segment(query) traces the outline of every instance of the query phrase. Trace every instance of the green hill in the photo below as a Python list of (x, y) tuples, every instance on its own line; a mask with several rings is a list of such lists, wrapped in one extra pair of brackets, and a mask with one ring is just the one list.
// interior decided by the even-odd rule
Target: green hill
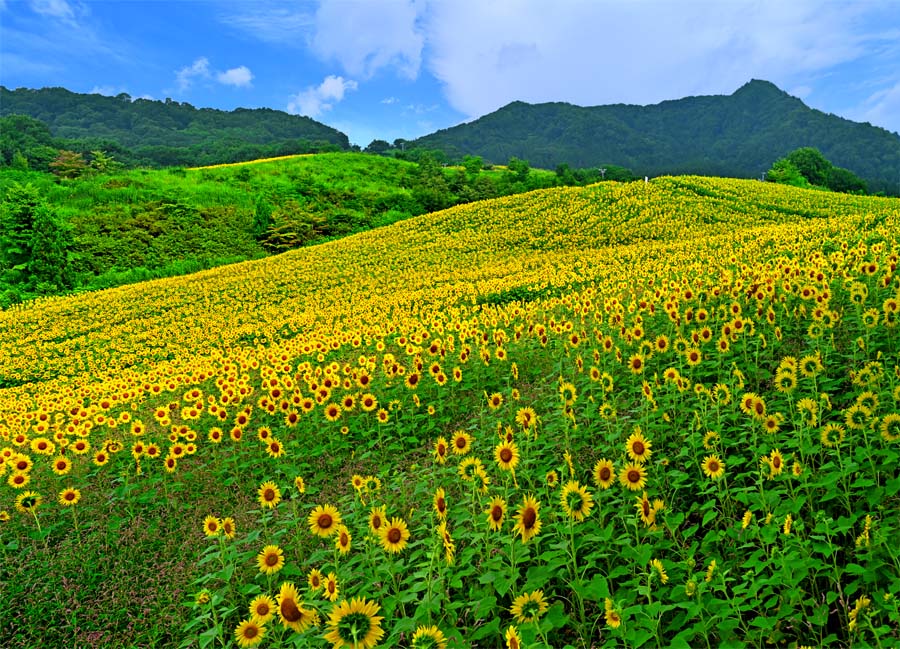
[[(358, 153), (343, 152), (300, 156), (243, 164), (191, 169), (175, 167), (164, 170), (135, 169), (109, 173), (87, 173), (75, 179), (60, 179), (46, 172), (0, 169), (0, 242), (11, 235), (9, 190), (29, 183), (63, 224), (70, 237), (67, 272), (70, 286), (38, 290), (34, 279), (11, 279), (5, 251), (0, 250), (0, 308), (32, 294), (64, 292), (65, 288), (94, 289), (184, 273), (297, 248), (384, 225), (449, 206), (558, 184), (556, 173), (529, 168), (522, 183), (521, 175), (505, 169), (471, 171), (439, 165), (429, 158), (418, 163)], [(14, 287), (13, 295), (1, 296), (7, 286)]]
[[(45, 123), (55, 138), (68, 141), (68, 148), (86, 151), (99, 148), (114, 152), (121, 162), (144, 166), (203, 165), (232, 162), (270, 156), (312, 152), (325, 149), (345, 150), (350, 148), (347, 136), (339, 131), (306, 117), (269, 109), (237, 109), (229, 112), (206, 108), (198, 109), (189, 104), (170, 100), (160, 101), (133, 98), (124, 93), (114, 97), (74, 93), (63, 88), (21, 89), (11, 90), (0, 86), (0, 116), (25, 115)], [(13, 152), (3, 150), (7, 164)], [(7, 133), (1, 138), (15, 140), (15, 134)]]
[(897, 193), (900, 174), (900, 136), (867, 123), (858, 123), (815, 110), (766, 81), (753, 80), (728, 96), (690, 97), (649, 106), (615, 105), (580, 107), (565, 103), (529, 104), (517, 101), (476, 120), (425, 136), (408, 145), (443, 150), (453, 158), (467, 154), (483, 156), (487, 161), (502, 162), (515, 155), (539, 167), (552, 168), (561, 163), (582, 167), (611, 164), (625, 166), (642, 175), (693, 173), (707, 175), (758, 178), (775, 160), (804, 145), (817, 148), (836, 165), (848, 169), (867, 180), (871, 191)]

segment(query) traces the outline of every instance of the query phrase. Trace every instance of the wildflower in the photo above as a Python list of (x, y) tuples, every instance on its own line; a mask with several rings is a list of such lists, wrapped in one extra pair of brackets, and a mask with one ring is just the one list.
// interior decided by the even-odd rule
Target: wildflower
[(536, 621), (548, 610), (549, 606), (544, 598), (542, 590), (536, 590), (530, 593), (524, 593), (515, 598), (510, 609), (511, 614), (521, 623), (527, 623)]

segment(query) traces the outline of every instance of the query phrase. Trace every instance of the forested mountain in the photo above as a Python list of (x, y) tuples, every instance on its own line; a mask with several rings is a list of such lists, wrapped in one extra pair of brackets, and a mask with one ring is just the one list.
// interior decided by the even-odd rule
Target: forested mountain
[[(198, 109), (189, 104), (170, 100), (163, 101), (135, 99), (124, 93), (114, 97), (74, 93), (62, 88), (26, 89), (10, 90), (0, 85), (0, 116), (23, 115), (39, 120), (49, 127), (49, 132), (62, 146), (78, 151), (100, 149), (114, 153), (117, 159), (127, 164), (156, 166), (216, 164), (298, 153), (350, 149), (346, 134), (308, 118), (270, 109), (238, 109), (229, 112), (206, 108)], [(16, 133), (2, 133), (4, 158), (11, 157)]]
[(885, 191), (896, 194), (900, 180), (900, 135), (865, 123), (858, 123), (812, 109), (767, 81), (752, 80), (728, 96), (697, 96), (645, 106), (619, 104), (593, 107), (581, 107), (565, 103), (529, 104), (517, 101), (479, 119), (431, 134), (406, 145), (444, 150), (452, 159), (466, 154), (479, 155), (489, 162), (501, 163), (513, 156), (527, 160), (534, 166), (552, 168), (561, 163), (579, 167), (616, 163), (641, 175), (678, 174), (688, 173), (741, 177), (759, 177), (777, 159), (800, 147), (815, 147), (837, 166), (849, 169), (868, 181), (870, 191)]

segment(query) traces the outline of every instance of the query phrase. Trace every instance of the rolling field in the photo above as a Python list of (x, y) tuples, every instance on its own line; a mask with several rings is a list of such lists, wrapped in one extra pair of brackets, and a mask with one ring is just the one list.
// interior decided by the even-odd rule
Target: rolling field
[(888, 647), (900, 645), (900, 330), (900, 201), (808, 191), (753, 181), (681, 177), (546, 190), (464, 205), (270, 258), (72, 297), (41, 299), (0, 313), (0, 646), (523, 647)]

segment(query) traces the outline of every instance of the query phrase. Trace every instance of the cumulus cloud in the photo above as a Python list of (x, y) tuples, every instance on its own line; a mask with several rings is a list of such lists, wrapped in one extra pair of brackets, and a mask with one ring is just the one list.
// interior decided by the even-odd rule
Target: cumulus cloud
[(306, 115), (314, 118), (325, 112), (331, 110), (334, 105), (342, 100), (347, 92), (356, 90), (358, 86), (357, 81), (345, 79), (341, 76), (329, 75), (317, 86), (311, 86), (290, 97), (287, 109), (289, 113)]
[(854, 7), (801, 0), (785, 4), (741, 1), (715, 4), (685, 3), (563, 3), (567, 10), (548, 12), (542, 2), (509, 3), (462, 0), (452, 3), (436, 3), (425, 20), (430, 56), (427, 66), (443, 85), (450, 105), (468, 116), (478, 116), (516, 99), (534, 102), (565, 101), (586, 105), (619, 102), (646, 104), (690, 94), (729, 93), (751, 78), (764, 78), (784, 85), (798, 73), (816, 71), (860, 56), (863, 42), (851, 29), (858, 14)]
[(200, 57), (189, 66), (184, 67), (176, 71), (176, 82), (180, 91), (183, 92), (193, 85), (194, 81), (198, 79), (206, 79), (210, 78), (209, 61), (206, 57)]
[(380, 69), (386, 67), (394, 68), (400, 75), (414, 80), (419, 73), (425, 35), (418, 22), (426, 4), (412, 0), (399, 0), (391, 2), (347, 2), (340, 0), (322, 0), (314, 20), (314, 34), (311, 40), (311, 49), (320, 57), (326, 60), (336, 60), (350, 76), (369, 78)]
[(240, 66), (223, 72), (218, 73), (216, 77), (219, 83), (226, 85), (231, 85), (237, 87), (250, 87), (252, 84), (253, 75), (248, 67), (244, 66)]

